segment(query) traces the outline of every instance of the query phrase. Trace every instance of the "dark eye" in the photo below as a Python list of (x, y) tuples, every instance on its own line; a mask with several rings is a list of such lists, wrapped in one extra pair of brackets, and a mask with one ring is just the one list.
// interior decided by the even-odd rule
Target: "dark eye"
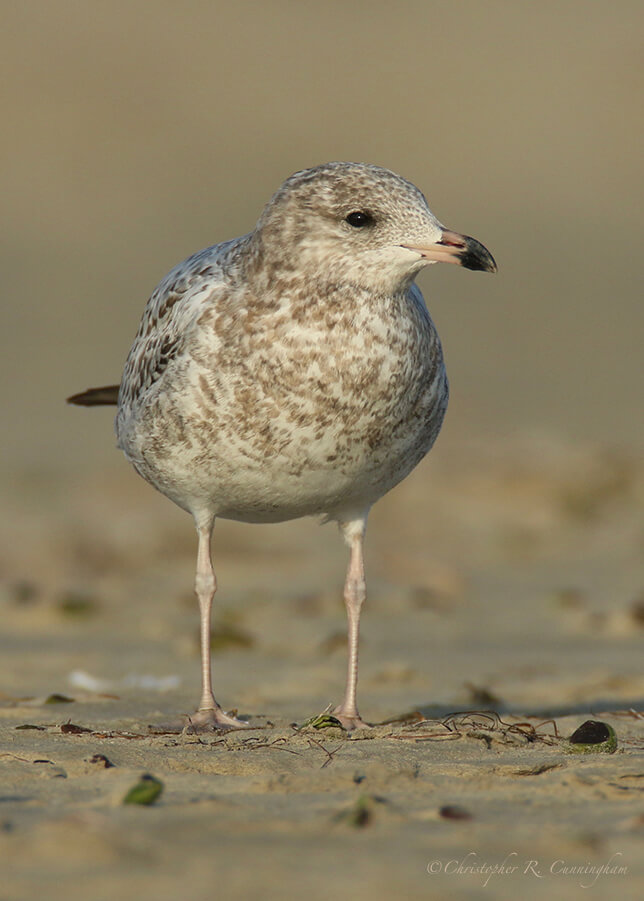
[(353, 211), (347, 215), (345, 221), (355, 228), (362, 228), (373, 224), (373, 218), (369, 213), (362, 211)]

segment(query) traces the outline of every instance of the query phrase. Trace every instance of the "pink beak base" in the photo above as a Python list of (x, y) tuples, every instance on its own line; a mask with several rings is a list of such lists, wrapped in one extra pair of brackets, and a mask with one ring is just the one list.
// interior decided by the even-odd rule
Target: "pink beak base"
[(451, 231), (443, 228), (441, 240), (433, 244), (423, 247), (410, 246), (406, 245), (407, 249), (417, 252), (424, 258), (433, 262), (445, 262), (458, 264), (467, 269), (476, 271), (497, 272), (496, 262), (486, 247), (474, 238)]

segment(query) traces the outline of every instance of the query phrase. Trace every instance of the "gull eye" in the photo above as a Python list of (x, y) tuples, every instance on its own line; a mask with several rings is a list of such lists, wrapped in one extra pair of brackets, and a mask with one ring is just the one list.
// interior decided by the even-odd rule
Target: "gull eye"
[(374, 221), (372, 216), (368, 213), (363, 211), (353, 211), (346, 216), (345, 221), (354, 228), (362, 228), (373, 224)]

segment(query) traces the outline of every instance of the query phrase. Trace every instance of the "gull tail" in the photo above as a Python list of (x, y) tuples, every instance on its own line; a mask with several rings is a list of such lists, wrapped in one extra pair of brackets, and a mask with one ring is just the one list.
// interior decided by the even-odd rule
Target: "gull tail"
[(110, 405), (117, 405), (120, 385), (113, 385), (96, 388), (92, 388), (80, 393), (71, 396), (67, 398), (67, 403), (85, 406)]

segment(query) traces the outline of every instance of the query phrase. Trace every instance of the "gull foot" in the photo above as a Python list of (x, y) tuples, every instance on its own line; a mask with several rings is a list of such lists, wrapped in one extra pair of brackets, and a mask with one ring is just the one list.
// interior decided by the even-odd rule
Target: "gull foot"
[(239, 719), (236, 716), (226, 713), (221, 707), (216, 708), (200, 709), (193, 714), (187, 715), (185, 719), (184, 731), (188, 734), (227, 731), (235, 729), (242, 729), (253, 728), (246, 722)]
[(350, 731), (362, 728), (370, 729), (373, 727), (363, 720), (357, 711), (353, 714), (349, 714), (343, 713), (340, 707), (338, 707), (331, 711), (331, 716), (339, 720), (345, 730)]

